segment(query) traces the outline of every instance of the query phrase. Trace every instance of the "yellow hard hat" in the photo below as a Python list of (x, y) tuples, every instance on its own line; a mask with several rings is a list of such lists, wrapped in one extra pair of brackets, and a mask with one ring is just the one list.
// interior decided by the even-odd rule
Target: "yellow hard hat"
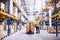
[(38, 20), (38, 17), (35, 19)]

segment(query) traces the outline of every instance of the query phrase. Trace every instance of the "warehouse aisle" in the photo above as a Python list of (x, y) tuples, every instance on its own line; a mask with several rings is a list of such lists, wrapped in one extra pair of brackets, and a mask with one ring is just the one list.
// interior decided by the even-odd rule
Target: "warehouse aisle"
[(60, 40), (60, 36), (58, 37), (57, 38), (55, 34), (50, 34), (48, 33), (44, 30), (40, 30), (40, 34), (35, 34), (37, 33), (30, 35), (24, 33), (26, 32), (25, 28), (20, 31), (18, 31), (18, 32), (14, 34), (9, 36), (9, 37), (4, 38), (3, 40)]

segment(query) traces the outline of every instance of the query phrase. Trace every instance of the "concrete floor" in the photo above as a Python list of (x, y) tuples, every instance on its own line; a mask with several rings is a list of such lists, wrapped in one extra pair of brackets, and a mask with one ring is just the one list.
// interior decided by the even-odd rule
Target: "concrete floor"
[[(57, 38), (55, 34), (50, 34), (48, 33), (44, 30), (40, 30), (40, 34), (35, 34), (37, 33), (30, 35), (29, 35), (25, 33), (26, 31), (25, 27), (24, 29), (17, 32), (16, 33), (9, 36), (3, 39), (4, 40), (60, 40), (60, 33), (58, 37)], [(36, 32), (36, 31), (35, 30), (35, 32)]]

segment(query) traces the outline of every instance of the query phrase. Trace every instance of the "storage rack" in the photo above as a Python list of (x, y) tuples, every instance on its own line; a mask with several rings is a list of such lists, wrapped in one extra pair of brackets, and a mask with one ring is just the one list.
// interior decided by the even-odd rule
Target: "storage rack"
[[(60, 11), (57, 10), (60, 10), (60, 5), (56, 5), (60, 2), (60, 0), (48, 0), (48, 1), (45, 6), (45, 8), (43, 8), (43, 12), (47, 12), (46, 11), (46, 6), (48, 10), (47, 11), (48, 11), (52, 8), (48, 8), (49, 6), (53, 6), (51, 7), (55, 9), (51, 11), (53, 11), (51, 14), (53, 15), (48, 17), (53, 20), (51, 22), (52, 22), (51, 26), (52, 25), (56, 26), (56, 36), (58, 36), (57, 33), (58, 35), (57, 29), (58, 31), (57, 26), (60, 25), (60, 23), (58, 23), (60, 19), (60, 15), (59, 17)], [(46, 23), (46, 24), (50, 25), (48, 24), (49, 22), (48, 20)], [(57, 13), (57, 11), (58, 11), (58, 12)], [(58, 22), (57, 23), (57, 21), (58, 21)], [(53, 24), (54, 23), (56, 24)]]
[[(15, 15), (13, 15), (13, 13), (11, 14), (10, 10), (11, 11), (10, 7), (11, 7), (11, 4), (13, 2), (12, 6), (13, 5), (13, 7), (16, 7), (17, 8), (17, 12), (20, 12), (18, 13), (20, 15), (21, 12), (25, 18), (27, 18), (27, 16), (24, 10), (22, 10), (22, 8), (20, 7), (20, 3), (17, 2), (17, 0), (0, 0), (0, 4), (2, 2), (4, 4), (6, 3), (7, 4), (7, 11), (5, 9), (3, 9), (0, 7), (0, 22), (1, 20), (6, 20), (7, 21), (7, 25), (8, 25), (8, 31), (7, 31), (7, 34), (9, 36), (10, 35), (10, 25), (11, 25), (11, 21), (14, 21), (16, 23), (16, 27), (18, 27), (18, 23), (21, 23), (22, 22), (22, 23), (26, 23), (26, 22), (20, 20), (20, 16), (16, 17)], [(20, 0), (19, 0), (20, 1)], [(17, 28), (16, 28), (17, 29)], [(3, 37), (2, 37), (3, 38)]]
[[(59, 17), (60, 12), (59, 14), (58, 8), (60, 11), (60, 5), (58, 6), (57, 7), (57, 3), (60, 2), (60, 0), (49, 0), (47, 4), (53, 4), (54, 2), (54, 10), (52, 16), (48, 18), (52, 18), (52, 24), (57, 27), (54, 29), (56, 29), (55, 33), (56, 31), (56, 36), (58, 36), (58, 25), (60, 25), (59, 22), (60, 18)], [(57, 11), (58, 11), (58, 12), (57, 13)], [(57, 21), (58, 21), (58, 22), (57, 23)]]

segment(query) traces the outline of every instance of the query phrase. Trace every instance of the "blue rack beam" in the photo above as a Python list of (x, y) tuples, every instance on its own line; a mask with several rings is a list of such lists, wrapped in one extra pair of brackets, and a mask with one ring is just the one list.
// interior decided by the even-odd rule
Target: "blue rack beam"
[[(56, 0), (54, 0), (54, 14), (58, 13), (57, 12)], [(58, 29), (57, 20), (57, 16), (56, 18), (56, 37), (58, 37), (58, 30), (57, 27)]]
[[(10, 19), (9, 16), (7, 21), (8, 29), (8, 35), (9, 37), (10, 29)], [(10, 14), (10, 0), (8, 0), (8, 14)]]

